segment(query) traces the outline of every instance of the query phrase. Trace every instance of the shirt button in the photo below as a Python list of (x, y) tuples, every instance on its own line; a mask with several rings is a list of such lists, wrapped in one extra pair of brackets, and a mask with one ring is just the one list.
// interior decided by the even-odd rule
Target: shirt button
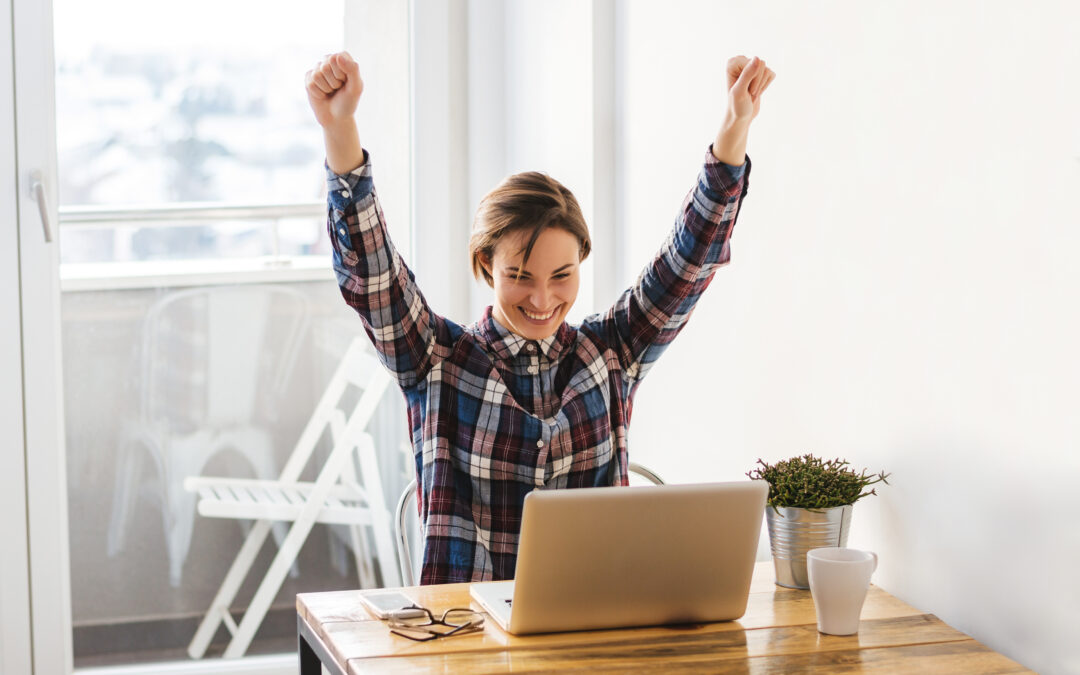
[(339, 231), (340, 235), (344, 236), (346, 235), (346, 231), (344, 228), (340, 228)]
[(544, 444), (543, 440), (537, 440), (537, 448), (541, 448), (545, 445)]
[(346, 198), (350, 196), (348, 190), (341, 190), (339, 194), (343, 197), (347, 197)]
[(535, 346), (531, 343), (526, 346), (526, 352), (527, 350), (530, 354), (531, 353), (535, 352)]

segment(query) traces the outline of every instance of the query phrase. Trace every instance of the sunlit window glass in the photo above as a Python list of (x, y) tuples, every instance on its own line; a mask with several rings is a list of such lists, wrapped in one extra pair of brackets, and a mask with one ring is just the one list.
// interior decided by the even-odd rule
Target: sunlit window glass
[[(266, 212), (266, 206), (312, 204), (322, 201), (321, 136), (303, 96), (303, 73), (318, 56), (341, 48), (343, 0), (276, 1), (194, 0), (182, 3), (156, 3), (139, 0), (104, 0), (92, 3), (60, 0), (54, 2), (59, 195), (63, 220), (73, 224), (63, 233), (63, 262), (95, 262), (306, 254), (319, 238), (318, 218)], [(208, 214), (191, 205), (209, 204), (260, 207), (264, 209)], [(186, 204), (184, 213), (160, 209), (148, 217), (139, 208)], [(108, 222), (94, 216), (102, 209), (117, 220)]]

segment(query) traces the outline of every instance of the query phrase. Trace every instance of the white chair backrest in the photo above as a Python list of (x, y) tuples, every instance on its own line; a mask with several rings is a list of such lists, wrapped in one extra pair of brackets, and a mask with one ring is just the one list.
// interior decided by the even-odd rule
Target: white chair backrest
[(260, 356), (269, 317), (270, 295), (245, 293), (229, 288), (206, 295), (206, 335), (207, 423), (213, 426), (241, 423), (254, 417), (256, 404), (256, 391), (259, 386)]
[(259, 404), (273, 405), (281, 398), (297, 358), (299, 346), (308, 321), (308, 298), (294, 288), (272, 285), (242, 285), (191, 289), (167, 294), (152, 305), (144, 321), (141, 372), (142, 403), (141, 412), (144, 422), (158, 422), (169, 428), (216, 428), (247, 423), (255, 418)]

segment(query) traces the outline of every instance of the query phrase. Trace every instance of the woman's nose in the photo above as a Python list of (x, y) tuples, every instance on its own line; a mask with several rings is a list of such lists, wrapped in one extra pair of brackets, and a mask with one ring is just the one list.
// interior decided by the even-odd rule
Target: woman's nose
[(548, 304), (552, 295), (546, 285), (541, 285), (535, 286), (530, 294), (530, 301), (533, 305), (533, 309), (544, 310), (549, 309)]

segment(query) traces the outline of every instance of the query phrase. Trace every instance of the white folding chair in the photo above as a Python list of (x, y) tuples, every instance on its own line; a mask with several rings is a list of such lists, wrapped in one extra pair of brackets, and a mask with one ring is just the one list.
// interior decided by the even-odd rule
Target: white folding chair
[[(288, 286), (255, 284), (187, 289), (166, 294), (151, 305), (143, 324), (139, 364), (140, 414), (123, 425), (111, 516), (107, 532), (107, 553), (112, 558), (124, 550), (147, 464), (154, 470), (168, 558), (170, 586), (179, 587), (192, 537), (196, 498), (182, 489), (184, 477), (200, 474), (213, 457), (231, 452), (243, 458), (256, 478), (271, 479), (278, 473), (270, 424), (285, 396), (308, 319), (308, 298)], [(279, 542), (284, 536), (283, 527), (273, 533)]]
[[(404, 489), (399, 498), (396, 509), (395, 528), (395, 539), (402, 583), (406, 586), (416, 585), (417, 571), (411, 555), (410, 539), (419, 539), (418, 529), (419, 525), (416, 504), (416, 481), (412, 480)], [(641, 482), (633, 480), (636, 476), (655, 485), (663, 485), (664, 481), (654, 472), (640, 464), (631, 462), (628, 467), (632, 482)]]
[[(233, 636), (223, 655), (227, 658), (243, 656), (308, 534), (316, 523), (352, 526), (352, 540), (362, 587), (376, 584), (363, 528), (370, 527), (374, 536), (378, 565), (383, 585), (396, 587), (400, 582), (396, 565), (390, 513), (386, 507), (374, 443), (365, 430), (391, 380), (374, 356), (365, 351), (365, 340), (358, 338), (353, 341), (301, 435), (278, 480), (274, 481), (189, 476), (184, 482), (185, 489), (198, 494), (198, 514), (207, 517), (256, 520), (187, 650), (191, 658), (201, 658), (222, 622)], [(292, 523), (239, 625), (235, 623), (228, 610), (265, 540), (273, 522)], [(328, 432), (333, 446), (314, 482), (302, 482), (298, 479), (323, 434)], [(345, 403), (352, 400), (358, 387), (362, 392), (351, 407)], [(359, 464), (360, 476), (356, 476), (355, 465)]]

